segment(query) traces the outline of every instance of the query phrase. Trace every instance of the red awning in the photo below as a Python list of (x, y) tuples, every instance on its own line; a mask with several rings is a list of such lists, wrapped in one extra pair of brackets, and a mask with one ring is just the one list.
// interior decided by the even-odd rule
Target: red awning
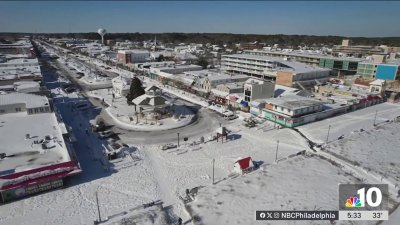
[(250, 166), (250, 161), (252, 160), (251, 157), (246, 157), (248, 158), (244, 158), (237, 161), (234, 163), (239, 163), (240, 167), (243, 171), (243, 169), (248, 169)]
[(237, 101), (238, 98), (234, 96), (228, 96), (229, 101)]

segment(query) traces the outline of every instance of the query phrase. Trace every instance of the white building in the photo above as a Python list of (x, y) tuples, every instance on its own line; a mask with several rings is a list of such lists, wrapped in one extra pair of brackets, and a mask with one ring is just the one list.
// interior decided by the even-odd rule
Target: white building
[(307, 82), (315, 83), (317, 79), (322, 82), (325, 82), (329, 76), (330, 70), (311, 66), (288, 59), (285, 59), (267, 56), (247, 54), (234, 54), (232, 55), (223, 55), (221, 62), (222, 64), (221, 69), (227, 72), (227, 73), (242, 74), (264, 79), (277, 80), (277, 84), (279, 84), (290, 87), (299, 85), (298, 82), (302, 82), (308, 84)]
[(29, 115), (33, 114), (50, 112), (51, 111), (48, 99), (44, 96), (40, 96), (31, 94), (17, 93), (12, 93), (8, 94), (0, 94), (0, 115), (10, 113), (25, 112)]
[(212, 91), (210, 90), (217, 87), (217, 85), (230, 83), (241, 82), (248, 80), (248, 76), (246, 75), (237, 75), (217, 74), (210, 74), (210, 75), (206, 77), (205, 76), (203, 80), (202, 87), (203, 91), (208, 92)]
[(113, 93), (115, 97), (121, 97), (125, 96), (129, 93), (131, 82), (131, 80), (132, 79), (121, 76), (117, 76), (119, 77), (116, 77), (111, 80), (112, 84), (112, 93)]
[(38, 82), (30, 81), (18, 81), (20, 82), (15, 82), (13, 86), (14, 86), (14, 90), (19, 93), (30, 93), (39, 92), (40, 90), (40, 85)]
[(0, 130), (0, 152), (2, 156), (0, 166), (0, 202), (6, 202), (29, 195), (63, 186), (64, 184), (63, 178), (81, 172), (80, 166), (74, 157), (72, 145), (64, 138), (68, 137), (68, 132), (64, 124), (58, 120), (55, 114), (51, 112), (48, 99), (43, 96), (28, 94), (13, 93), (11, 94), (0, 95), (0, 119), (1, 123)]
[(283, 114), (292, 117), (294, 117), (314, 113), (322, 110), (324, 102), (315, 100), (310, 98), (303, 97), (295, 95), (282, 96), (284, 97), (266, 99), (266, 103), (265, 110), (275, 112), (273, 113)]
[(268, 81), (259, 80), (259, 79), (250, 78), (245, 82), (244, 87), (244, 100), (248, 102), (250, 102), (254, 100), (261, 99), (273, 98), (274, 97), (275, 89), (275, 83)]
[(117, 59), (118, 63), (125, 64), (129, 64), (145, 62), (150, 60), (150, 52), (146, 50), (119, 50), (117, 54)]

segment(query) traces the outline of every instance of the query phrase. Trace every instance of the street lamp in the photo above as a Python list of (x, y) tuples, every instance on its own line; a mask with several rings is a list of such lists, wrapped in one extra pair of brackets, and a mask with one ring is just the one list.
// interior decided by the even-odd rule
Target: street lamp
[(373, 125), (376, 126), (376, 121), (378, 110), (376, 110), (375, 117), (374, 116), (374, 121)]
[(278, 153), (279, 145), (279, 140), (277, 140), (276, 154), (276, 157), (275, 162), (277, 162)]
[(330, 124), (328, 127), (328, 129), (326, 141), (326, 143), (328, 143), (330, 130), (331, 126)]

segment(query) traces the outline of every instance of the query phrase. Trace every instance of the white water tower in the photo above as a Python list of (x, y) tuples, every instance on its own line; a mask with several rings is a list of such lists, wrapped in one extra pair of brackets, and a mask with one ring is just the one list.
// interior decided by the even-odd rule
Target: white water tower
[(107, 33), (106, 29), (103, 28), (99, 28), (101, 29), (97, 29), (99, 30), (97, 31), (100, 36), (101, 36), (102, 40), (102, 44), (104, 45), (104, 35)]

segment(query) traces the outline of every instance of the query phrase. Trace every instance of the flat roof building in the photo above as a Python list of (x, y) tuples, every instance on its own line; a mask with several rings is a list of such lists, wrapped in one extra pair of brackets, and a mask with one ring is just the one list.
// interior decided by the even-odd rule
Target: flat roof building
[(62, 127), (66, 127), (63, 123), (59, 122), (55, 114), (51, 110), (47, 97), (29, 94), (12, 93), (0, 95), (0, 119), (1, 123), (0, 130), (0, 202), (6, 202), (29, 195), (48, 190), (60, 187), (64, 185), (64, 178), (81, 172), (80, 166), (73, 154), (73, 147), (69, 142), (65, 140), (67, 133)]
[(324, 54), (315, 54), (302, 51), (283, 51), (261, 50), (255, 50), (251, 51), (245, 51), (246, 54), (250, 54), (275, 57), (293, 59), (301, 63), (304, 63), (308, 65), (314, 66), (318, 66), (324, 68), (331, 69), (334, 75), (352, 75), (356, 73), (357, 68), (357, 64), (364, 60), (359, 58), (345, 57), (335, 57), (330, 55)]

